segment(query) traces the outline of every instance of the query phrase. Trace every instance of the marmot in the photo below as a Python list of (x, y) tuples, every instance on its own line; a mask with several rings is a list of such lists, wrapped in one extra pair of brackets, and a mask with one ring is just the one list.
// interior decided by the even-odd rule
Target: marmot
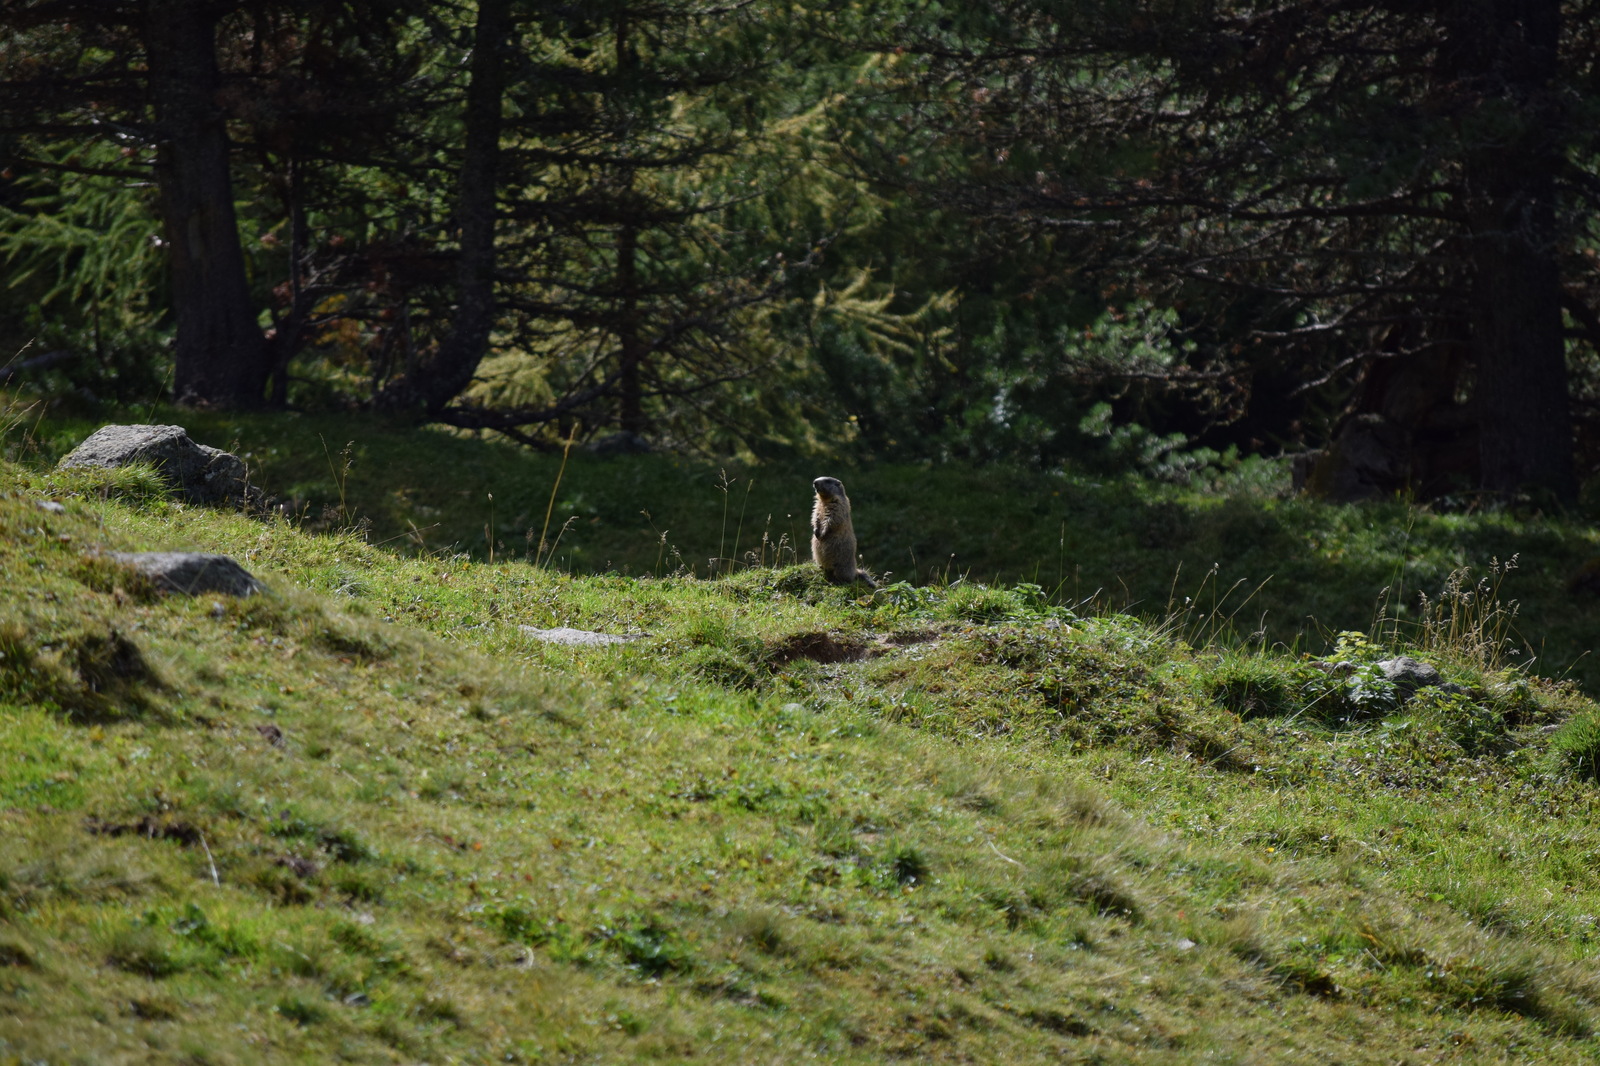
[(812, 482), (816, 495), (812, 517), (812, 553), (814, 562), (819, 566), (830, 583), (847, 584), (862, 582), (873, 588), (879, 587), (868, 573), (857, 566), (857, 544), (853, 529), (850, 503), (841, 481), (832, 477), (819, 477)]

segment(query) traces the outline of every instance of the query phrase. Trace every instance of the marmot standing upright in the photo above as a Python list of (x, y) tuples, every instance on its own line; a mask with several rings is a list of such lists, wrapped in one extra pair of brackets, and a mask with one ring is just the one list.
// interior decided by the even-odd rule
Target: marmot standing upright
[(839, 479), (824, 476), (814, 479), (813, 486), (816, 495), (812, 517), (812, 553), (814, 562), (819, 566), (830, 583), (849, 584), (860, 581), (874, 588), (878, 586), (868, 573), (857, 566), (857, 544), (853, 528), (850, 502)]

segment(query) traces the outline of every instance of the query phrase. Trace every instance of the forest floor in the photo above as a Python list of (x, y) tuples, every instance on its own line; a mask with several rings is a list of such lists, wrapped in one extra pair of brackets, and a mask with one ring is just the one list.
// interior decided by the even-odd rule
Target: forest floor
[[(143, 471), (49, 473), (52, 460), (94, 426), (13, 424), (0, 488), (0, 1062), (884, 1062), (1588, 1062), (1599, 1052), (1600, 711), (1579, 686), (1591, 532), (1574, 520), (1501, 514), (1438, 514), (1402, 504), (1325, 508), (1244, 484), (1227, 493), (965, 469), (827, 469), (850, 487), (867, 565), (890, 574), (884, 590), (831, 588), (791, 560), (809, 500), (803, 471), (713, 468), (660, 458), (539, 457), (460, 437), (283, 417), (190, 424), (197, 440), (246, 452), (284, 510), (253, 518), (180, 504)], [(163, 596), (95, 560), (92, 549), (223, 551), (261, 577), (270, 591), (244, 600)], [(1400, 692), (1375, 664), (1402, 651), (1433, 663), (1455, 688)], [(641, 637), (609, 648), (543, 644), (525, 630), (562, 626)], [(1383, 588), (1427, 589), (1426, 606)]]

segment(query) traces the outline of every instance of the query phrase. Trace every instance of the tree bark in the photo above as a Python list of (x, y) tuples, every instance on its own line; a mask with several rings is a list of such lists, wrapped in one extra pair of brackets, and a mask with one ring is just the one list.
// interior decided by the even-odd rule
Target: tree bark
[(1479, 416), (1482, 488), (1503, 497), (1540, 489), (1565, 502), (1575, 498), (1574, 443), (1560, 303), (1561, 287), (1557, 257), (1556, 182), (1562, 119), (1553, 91), (1560, 25), (1559, 0), (1479, 0), (1452, 6), (1453, 66), (1472, 93), (1464, 166), (1469, 224), (1468, 247), (1474, 276), (1470, 316), (1476, 371), (1474, 394)]
[(379, 407), (435, 415), (468, 386), (487, 351), (497, 309), (495, 290), (496, 259), (495, 234), (503, 99), (506, 79), (504, 54), (512, 23), (510, 0), (479, 0), (464, 111), (464, 139), (462, 165), (457, 181), (456, 221), (460, 232), (456, 273), (457, 301), (450, 328), (434, 355), (386, 387), (376, 400)]
[(231, 185), (230, 146), (223, 113), (215, 99), (221, 83), (214, 44), (217, 20), (213, 5), (189, 0), (147, 0), (144, 39), (156, 122), (159, 199), (171, 269), (176, 332), (174, 393), (179, 402), (247, 409), (261, 405), (272, 360), (249, 293)]
[(646, 344), (641, 332), (637, 254), (638, 228), (629, 220), (620, 225), (616, 244), (617, 262), (616, 266), (619, 303), (616, 329), (619, 343), (619, 361), (616, 385), (618, 396), (618, 423), (622, 432), (641, 437), (647, 429), (643, 411), (643, 388), (642, 375)]
[[(619, 346), (619, 362), (615, 383), (618, 396), (618, 423), (622, 433), (641, 437), (645, 429), (642, 376), (646, 345), (641, 328), (638, 252), (639, 225), (630, 217), (624, 217), (619, 223), (616, 238), (617, 334)], [(619, 80), (625, 85), (638, 74), (638, 57), (631, 38), (631, 22), (626, 6), (618, 8), (615, 19), (615, 60)], [(617, 168), (616, 188), (628, 215), (634, 210), (633, 197), (635, 176), (633, 168), (625, 163)]]

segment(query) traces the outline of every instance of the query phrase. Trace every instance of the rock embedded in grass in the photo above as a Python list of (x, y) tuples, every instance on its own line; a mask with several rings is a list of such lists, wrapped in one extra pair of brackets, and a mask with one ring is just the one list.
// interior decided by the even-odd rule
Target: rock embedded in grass
[(103, 558), (141, 574), (162, 591), (182, 595), (218, 594), (236, 596), (249, 596), (264, 590), (264, 586), (251, 574), (233, 559), (224, 555), (190, 552), (108, 552)]
[(1448, 693), (1467, 694), (1467, 690), (1463, 686), (1442, 681), (1439, 671), (1431, 665), (1408, 656), (1400, 656), (1392, 659), (1382, 660), (1377, 663), (1387, 680), (1394, 684), (1402, 700), (1408, 700), (1422, 688), (1438, 688)]
[(58, 463), (58, 470), (83, 467), (109, 469), (145, 462), (157, 468), (163, 480), (189, 502), (239, 507), (260, 501), (261, 493), (248, 484), (248, 471), (242, 459), (220, 449), (196, 443), (180, 425), (106, 425), (88, 437)]
[(542, 642), (567, 645), (589, 646), (610, 645), (627, 643), (644, 638), (644, 634), (623, 635), (581, 630), (567, 627), (544, 629), (524, 625), (519, 627), (520, 633)]
[(1402, 656), (1378, 662), (1378, 667), (1383, 671), (1384, 677), (1401, 690), (1403, 695), (1408, 696), (1421, 688), (1437, 686), (1441, 680), (1440, 674), (1435, 667), (1408, 656)]

